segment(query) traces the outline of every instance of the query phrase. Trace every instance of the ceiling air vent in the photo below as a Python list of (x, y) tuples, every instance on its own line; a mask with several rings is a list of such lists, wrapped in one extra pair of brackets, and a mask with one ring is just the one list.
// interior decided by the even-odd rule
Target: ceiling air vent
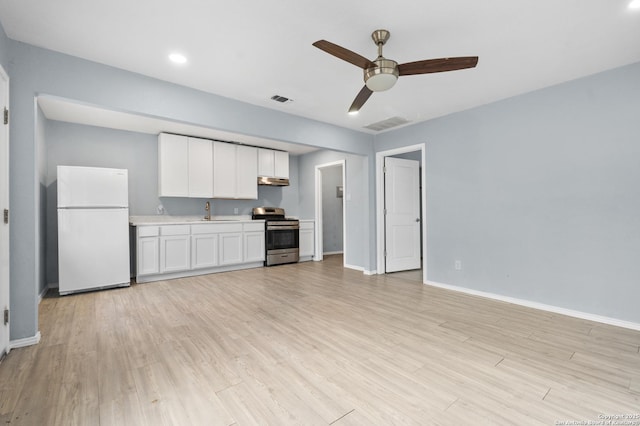
[(293, 100), (283, 96), (277, 95), (275, 95), (271, 97), (271, 99), (277, 102), (282, 103), (292, 102)]
[(406, 119), (401, 117), (392, 117), (381, 121), (364, 126), (364, 128), (376, 131), (380, 131), (384, 130), (405, 124), (410, 121)]

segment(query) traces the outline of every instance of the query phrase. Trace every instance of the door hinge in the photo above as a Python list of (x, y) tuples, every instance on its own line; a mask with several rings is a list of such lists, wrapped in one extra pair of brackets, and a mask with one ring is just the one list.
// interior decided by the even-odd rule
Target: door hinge
[(8, 224), (9, 222), (9, 211), (8, 209), (4, 209), (3, 218), (4, 224)]
[(9, 122), (9, 112), (8, 108), (5, 107), (4, 110), (4, 123), (6, 126)]
[(7, 308), (5, 308), (4, 313), (4, 325), (7, 325), (9, 322), (9, 309)]

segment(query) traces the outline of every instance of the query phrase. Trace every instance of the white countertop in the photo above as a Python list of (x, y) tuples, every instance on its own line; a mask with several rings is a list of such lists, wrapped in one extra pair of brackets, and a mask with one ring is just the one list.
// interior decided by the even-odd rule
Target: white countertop
[(225, 222), (258, 222), (253, 220), (252, 220), (250, 215), (213, 216), (210, 221), (204, 220), (204, 215), (196, 216), (180, 216), (158, 215), (152, 215), (148, 216), (129, 216), (129, 224), (134, 226), (145, 225), (161, 225), (184, 224), (204, 223)]

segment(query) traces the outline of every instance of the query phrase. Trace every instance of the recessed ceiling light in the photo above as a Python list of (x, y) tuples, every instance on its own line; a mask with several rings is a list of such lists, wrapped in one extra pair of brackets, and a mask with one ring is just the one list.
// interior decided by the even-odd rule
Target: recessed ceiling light
[(359, 111), (357, 110), (353, 111), (349, 111), (348, 114), (351, 115), (357, 115)]
[(173, 62), (177, 64), (183, 64), (187, 62), (187, 60), (185, 56), (179, 53), (173, 53), (169, 55), (169, 59)]
[(628, 7), (631, 9), (640, 9), (640, 0), (634, 0), (630, 2)]

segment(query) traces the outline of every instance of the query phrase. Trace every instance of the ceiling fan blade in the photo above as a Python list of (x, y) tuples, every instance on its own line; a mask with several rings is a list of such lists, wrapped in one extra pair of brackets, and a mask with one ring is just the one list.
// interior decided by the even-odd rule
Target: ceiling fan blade
[(443, 58), (425, 60), (406, 63), (398, 65), (399, 76), (443, 72), (476, 67), (478, 60), (478, 56), (472, 56), (470, 57), (465, 57)]
[(359, 110), (369, 98), (373, 92), (365, 85), (358, 94), (352, 104), (348, 112), (351, 113), (360, 111)]
[(376, 66), (376, 64), (364, 57), (358, 54), (340, 46), (325, 40), (320, 40), (313, 43), (313, 47), (314, 46), (334, 56), (351, 63), (363, 69), (370, 68), (368, 67)]

